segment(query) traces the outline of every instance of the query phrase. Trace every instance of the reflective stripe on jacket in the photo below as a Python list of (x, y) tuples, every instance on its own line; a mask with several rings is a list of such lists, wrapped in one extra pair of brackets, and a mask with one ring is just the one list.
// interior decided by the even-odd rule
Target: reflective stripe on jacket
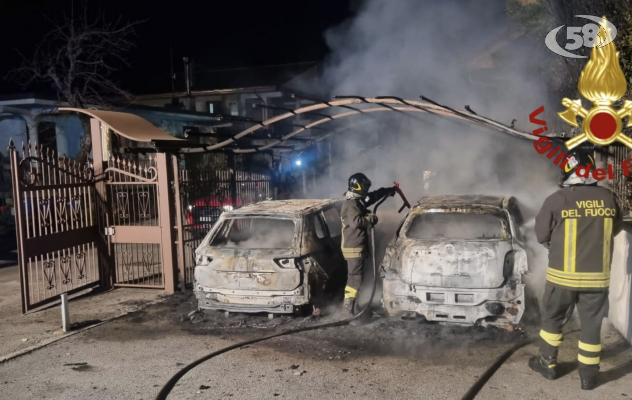
[(571, 186), (560, 190), (547, 198), (536, 218), (535, 231), (539, 243), (549, 243), (549, 265), (547, 271), (547, 280), (553, 284), (568, 288), (587, 290), (606, 290), (610, 285), (610, 270), (613, 248), (613, 238), (622, 230), (622, 207), (616, 195), (607, 188), (595, 186)]

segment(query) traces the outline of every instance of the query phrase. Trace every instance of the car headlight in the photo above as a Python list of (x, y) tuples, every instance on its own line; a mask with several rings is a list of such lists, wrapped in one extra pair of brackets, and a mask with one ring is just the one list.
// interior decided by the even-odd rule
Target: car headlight
[(226, 211), (231, 211), (233, 210), (233, 206), (229, 205), (226, 205), (222, 208)]
[(192, 210), (193, 206), (191, 205), (189, 205), (188, 208), (190, 210)]

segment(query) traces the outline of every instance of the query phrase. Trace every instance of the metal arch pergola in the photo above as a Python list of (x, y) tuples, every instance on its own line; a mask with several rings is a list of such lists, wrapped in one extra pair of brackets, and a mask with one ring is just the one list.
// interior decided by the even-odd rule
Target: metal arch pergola
[[(249, 148), (230, 148), (225, 150), (240, 154), (249, 153), (254, 153), (270, 149), (308, 130), (328, 122), (333, 121), (360, 114), (370, 114), (378, 112), (425, 113), (451, 118), (462, 121), (475, 123), (520, 138), (535, 141), (538, 137), (530, 133), (520, 131), (485, 117), (475, 114), (457, 110), (439, 104), (422, 96), (423, 101), (407, 100), (391, 96), (385, 96), (368, 98), (356, 96), (338, 96), (332, 101), (325, 101), (299, 108), (257, 123), (227, 139), (216, 144), (179, 149), (180, 153), (202, 153), (221, 149), (259, 130), (291, 117), (303, 114), (314, 114), (315, 111), (338, 107), (351, 110), (336, 114), (329, 115), (297, 129), (265, 145)], [(363, 104), (375, 107), (358, 108), (350, 106)], [(331, 132), (313, 140), (317, 141), (332, 134)]]

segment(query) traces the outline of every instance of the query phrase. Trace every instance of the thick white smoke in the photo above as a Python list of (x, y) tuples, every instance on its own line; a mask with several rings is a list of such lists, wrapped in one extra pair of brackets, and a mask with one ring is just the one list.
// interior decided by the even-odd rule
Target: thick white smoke
[[(543, 104), (549, 109), (548, 115), (554, 115), (550, 104), (558, 104), (559, 98), (548, 102), (543, 79), (537, 73), (538, 60), (548, 55), (538, 52), (541, 47), (519, 35), (519, 27), (513, 26), (505, 16), (504, 1), (416, 1), (369, 0), (362, 3), (355, 17), (326, 34), (332, 53), (318, 84), (304, 83), (304, 89), (327, 95), (395, 96), (417, 100), (422, 95), (460, 110), (469, 105), (478, 113), (508, 124), (517, 119), (516, 128), (526, 131), (538, 128), (529, 124), (528, 115)], [(530, 285), (543, 287), (548, 253), (533, 238), (533, 219), (545, 198), (556, 190), (556, 183), (560, 172), (549, 159), (536, 153), (532, 142), (515, 138), (471, 124), (446, 120), (433, 115), (417, 114), (411, 117), (401, 113), (390, 112), (348, 118), (344, 135), (333, 135), (333, 176), (322, 176), (311, 197), (340, 196), (346, 187), (348, 176), (356, 172), (365, 172), (373, 182), (373, 187), (390, 186), (396, 180), (412, 203), (427, 195), (470, 193), (512, 195), (517, 198), (527, 221), (522, 231), (531, 247), (530, 268), (533, 272)], [(402, 201), (390, 199), (380, 208), (378, 230), (378, 264), (383, 250), (403, 215), (396, 214)]]

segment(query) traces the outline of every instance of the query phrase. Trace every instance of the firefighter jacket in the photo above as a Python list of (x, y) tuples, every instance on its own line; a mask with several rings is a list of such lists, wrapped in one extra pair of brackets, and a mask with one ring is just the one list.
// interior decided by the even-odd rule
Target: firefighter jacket
[(349, 192), (345, 193), (346, 200), (343, 204), (341, 210), (342, 232), (342, 252), (345, 259), (364, 258), (368, 256), (368, 236), (367, 229), (370, 224), (367, 218), (370, 212), (367, 208), (383, 197), (386, 189), (379, 189), (363, 197), (357, 193)]
[(535, 221), (535, 231), (538, 242), (549, 246), (549, 263), (547, 271), (547, 280), (553, 284), (566, 288), (586, 290), (606, 290), (609, 286), (611, 261), (613, 249), (613, 237), (622, 230), (623, 209), (616, 195), (605, 187), (579, 185), (563, 188), (546, 199)]

